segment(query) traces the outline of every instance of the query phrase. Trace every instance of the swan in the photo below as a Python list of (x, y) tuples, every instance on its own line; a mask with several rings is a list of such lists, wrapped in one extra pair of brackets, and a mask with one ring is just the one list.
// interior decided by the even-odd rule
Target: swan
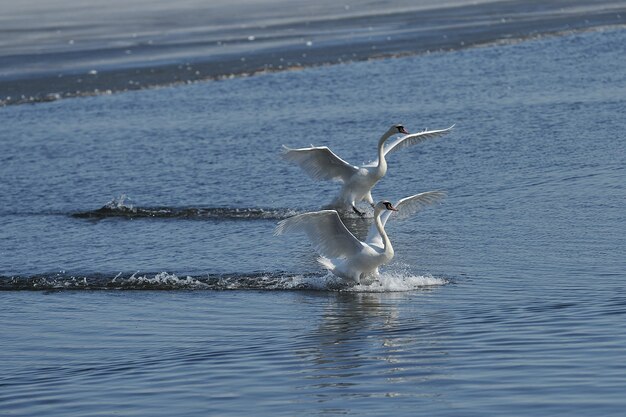
[[(438, 202), (446, 196), (446, 192), (442, 191), (430, 191), (417, 194), (398, 200), (394, 206), (397, 210), (397, 214), (393, 211), (386, 211), (381, 215), (380, 222), (383, 228), (391, 216), (398, 219), (406, 219), (425, 206)], [(371, 246), (376, 247), (380, 249), (384, 249), (384, 240), (382, 234), (379, 232), (378, 227), (375, 223), (370, 226), (365, 242)]]
[(394, 250), (381, 222), (381, 213), (388, 211), (398, 211), (389, 201), (381, 201), (374, 206), (374, 224), (381, 238), (382, 246), (375, 246), (359, 240), (347, 229), (336, 210), (324, 210), (300, 214), (280, 221), (275, 228), (274, 235), (280, 235), (286, 232), (299, 231), (303, 232), (308, 236), (316, 250), (321, 256), (317, 261), (335, 275), (352, 283), (359, 283), (361, 279), (368, 277), (378, 277), (378, 267), (390, 261), (394, 255)]
[[(283, 145), (282, 159), (296, 163), (311, 177), (316, 180), (336, 180), (343, 183), (340, 193), (326, 208), (335, 208), (343, 211), (350, 208), (356, 213), (363, 217), (364, 213), (357, 209), (356, 204), (364, 200), (373, 206), (374, 202), (370, 191), (380, 179), (384, 177), (387, 171), (387, 163), (385, 157), (389, 154), (403, 148), (419, 143), (426, 139), (437, 137), (448, 133), (454, 126), (439, 130), (426, 130), (413, 134), (409, 134), (402, 124), (396, 124), (389, 128), (378, 141), (378, 158), (372, 162), (361, 166), (352, 165), (342, 159), (325, 146), (293, 149)], [(395, 134), (405, 134), (386, 146), (385, 142)]]

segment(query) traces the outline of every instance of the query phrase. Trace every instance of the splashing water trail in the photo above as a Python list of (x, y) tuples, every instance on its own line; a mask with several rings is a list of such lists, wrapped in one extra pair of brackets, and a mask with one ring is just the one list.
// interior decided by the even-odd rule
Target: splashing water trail
[(447, 284), (446, 280), (430, 276), (422, 276), (401, 272), (382, 273), (378, 280), (354, 285), (347, 284), (341, 279), (329, 273), (324, 275), (317, 273), (292, 274), (281, 272), (271, 273), (265, 272), (246, 274), (211, 274), (195, 276), (163, 272), (154, 273), (139, 273), (125, 274), (121, 272), (112, 277), (107, 274), (72, 275), (61, 273), (30, 276), (0, 276), (0, 290), (28, 290), (32, 291), (47, 290), (215, 290), (287, 290), (341, 291), (354, 292), (397, 292), (418, 290), (422, 288)]
[(117, 218), (133, 219), (138, 218), (174, 218), (204, 220), (281, 220), (299, 213), (296, 209), (284, 208), (233, 207), (174, 207), (164, 206), (144, 207), (127, 204), (130, 199), (125, 193), (118, 197), (114, 198), (98, 209), (71, 213), (71, 217), (78, 218), (94, 219)]

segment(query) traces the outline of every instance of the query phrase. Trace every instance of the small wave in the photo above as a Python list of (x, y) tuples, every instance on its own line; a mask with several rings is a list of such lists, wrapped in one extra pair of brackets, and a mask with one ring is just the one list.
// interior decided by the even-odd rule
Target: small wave
[(45, 275), (0, 277), (0, 291), (19, 291), (23, 290), (38, 291), (73, 290), (245, 290), (307, 290), (363, 292), (386, 292), (409, 291), (432, 286), (445, 285), (447, 281), (439, 278), (424, 276), (414, 276), (401, 273), (382, 273), (379, 280), (354, 286), (347, 285), (340, 279), (331, 274), (323, 275), (316, 273), (297, 274), (279, 273), (229, 274), (195, 276), (181, 275), (165, 272), (140, 274), (140, 272), (112, 275), (101, 274), (85, 275), (70, 275), (61, 273)]
[(95, 210), (73, 213), (71, 215), (76, 218), (101, 219), (115, 217), (131, 219), (136, 218), (171, 218), (215, 220), (219, 219), (228, 220), (254, 220), (258, 219), (277, 220), (281, 220), (299, 213), (292, 209), (252, 208), (204, 207), (137, 207), (128, 203), (129, 198), (123, 195), (110, 201), (100, 208)]

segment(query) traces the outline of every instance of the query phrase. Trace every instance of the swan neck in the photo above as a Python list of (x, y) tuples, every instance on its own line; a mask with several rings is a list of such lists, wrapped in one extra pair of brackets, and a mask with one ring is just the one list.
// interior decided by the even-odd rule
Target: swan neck
[(379, 174), (383, 174), (381, 176), (386, 172), (387, 166), (386, 161), (384, 155), (384, 145), (387, 139), (389, 139), (395, 133), (392, 131), (388, 131), (379, 139), (378, 146), (378, 168)]
[(378, 231), (382, 238), (384, 251), (388, 255), (393, 253), (393, 248), (382, 223), (381, 218), (382, 210), (375, 214), (375, 224)]

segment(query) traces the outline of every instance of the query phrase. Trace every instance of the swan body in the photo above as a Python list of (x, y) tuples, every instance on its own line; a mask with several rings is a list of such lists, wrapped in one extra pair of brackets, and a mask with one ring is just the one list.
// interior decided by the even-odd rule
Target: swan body
[[(398, 212), (390, 211), (383, 212), (380, 218), (380, 221), (383, 227), (384, 227), (391, 216), (398, 219), (403, 219), (407, 218), (426, 206), (438, 202), (446, 196), (446, 193), (442, 191), (430, 191), (413, 195), (399, 200), (394, 206)], [(377, 225), (373, 223), (368, 232), (365, 242), (373, 247), (382, 248), (384, 247), (384, 241), (383, 236), (379, 233)]]
[(352, 283), (359, 283), (364, 277), (378, 277), (378, 267), (389, 262), (394, 257), (394, 250), (381, 222), (381, 213), (388, 211), (397, 211), (389, 201), (381, 201), (374, 206), (374, 224), (381, 237), (382, 246), (376, 246), (358, 240), (346, 227), (335, 210), (324, 210), (297, 215), (279, 222), (273, 234), (278, 235), (288, 232), (297, 231), (304, 232), (309, 238), (316, 250), (322, 256), (317, 260), (335, 275)]
[[(350, 208), (358, 214), (363, 215), (356, 207), (357, 202), (366, 201), (373, 207), (374, 203), (371, 193), (372, 189), (380, 179), (384, 177), (387, 172), (387, 165), (386, 156), (400, 149), (419, 143), (426, 139), (437, 137), (448, 133), (455, 126), (453, 125), (446, 129), (425, 131), (409, 135), (403, 125), (399, 124), (390, 127), (381, 137), (378, 142), (378, 152), (377, 159), (367, 164), (360, 166), (353, 165), (340, 158), (327, 147), (314, 147), (294, 149), (283, 146), (284, 150), (282, 156), (285, 160), (297, 163), (310, 177), (316, 180), (334, 180), (344, 183), (338, 195), (327, 208), (334, 208), (344, 211)], [(393, 136), (400, 133), (405, 134), (385, 146), (386, 141)]]

